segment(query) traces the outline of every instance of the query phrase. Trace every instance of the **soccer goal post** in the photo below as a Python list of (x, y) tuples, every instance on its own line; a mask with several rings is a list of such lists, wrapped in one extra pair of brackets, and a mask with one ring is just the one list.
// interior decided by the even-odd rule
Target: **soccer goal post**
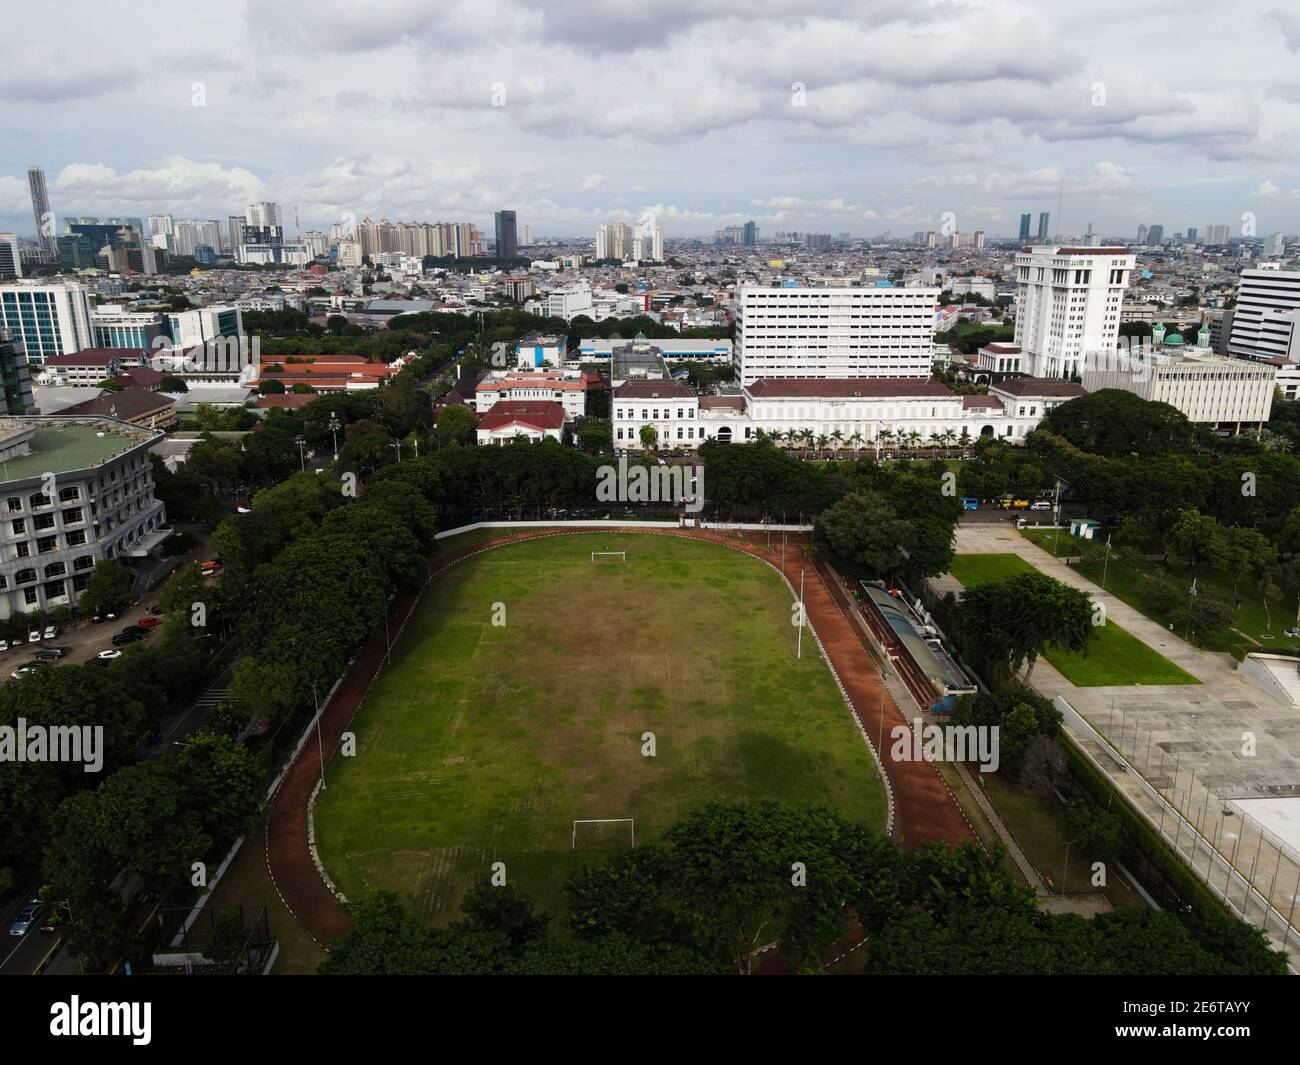
[(591, 561), (595, 562), (607, 559), (616, 559), (623, 562), (626, 561), (626, 551), (591, 551)]
[(575, 819), (572, 824), (571, 849), (576, 850), (579, 844), (580, 833), (585, 846), (601, 847), (628, 843), (635, 848), (635, 831), (634, 818), (617, 818), (613, 819)]

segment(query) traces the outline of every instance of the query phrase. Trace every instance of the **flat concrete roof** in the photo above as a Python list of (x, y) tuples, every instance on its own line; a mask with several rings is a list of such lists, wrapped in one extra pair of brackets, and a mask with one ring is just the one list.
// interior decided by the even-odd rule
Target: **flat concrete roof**
[(1230, 800), (1230, 805), (1237, 807), (1261, 824), (1296, 854), (1300, 854), (1300, 795), (1291, 797), (1235, 798)]
[(110, 458), (143, 442), (143, 438), (128, 435), (91, 425), (70, 425), (58, 427), (45, 426), (36, 428), (30, 442), (31, 454), (7, 460), (2, 465), (4, 480), (18, 480), (40, 476), (47, 472), (60, 473), (96, 466)]

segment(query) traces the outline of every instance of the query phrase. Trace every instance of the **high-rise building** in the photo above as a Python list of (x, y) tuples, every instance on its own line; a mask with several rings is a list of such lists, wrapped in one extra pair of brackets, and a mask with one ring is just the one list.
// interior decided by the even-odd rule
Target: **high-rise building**
[(1030, 238), (1032, 217), (1032, 213), (1023, 213), (1020, 215), (1019, 238), (1021, 242), (1027, 243)]
[(11, 232), (0, 232), (0, 279), (22, 277), (21, 257), (16, 235)]
[(610, 258), (612, 254), (612, 238), (611, 227), (606, 224), (599, 224), (596, 229), (595, 248), (595, 258), (601, 260)]
[(1300, 361), (1300, 271), (1284, 271), (1277, 269), (1262, 268), (1242, 270), (1228, 344), (1228, 353), (1234, 357), (1254, 359), (1286, 358), (1293, 361)]
[(278, 227), (282, 225), (279, 205), (274, 202), (262, 201), (249, 204), (246, 210), (245, 218), (248, 225), (259, 227)]
[(1226, 224), (1212, 224), (1207, 227), (1207, 232), (1206, 243), (1210, 245), (1225, 245), (1229, 242), (1230, 226)]
[(662, 227), (656, 224), (653, 231), (651, 258), (656, 261), (664, 261), (663, 246), (663, 236)]
[(158, 215), (156, 216), (149, 216), (148, 220), (149, 232), (149, 236), (170, 236), (173, 232), (174, 218), (170, 215)]
[(1282, 233), (1275, 233), (1268, 236), (1264, 242), (1263, 251), (1264, 258), (1278, 258), (1282, 256), (1284, 252), (1284, 242)]
[(500, 210), (495, 213), (495, 227), (496, 259), (501, 260), (507, 260), (516, 258), (518, 245), (517, 238), (517, 219), (516, 212), (512, 210)]
[(1046, 246), (1016, 255), (1018, 289), (1014, 343), (1022, 349), (1022, 366), (1032, 377), (1069, 378), (1077, 375), (1082, 355), (1115, 350), (1124, 294), (1136, 258), (1124, 248), (1058, 247)]
[(4, 398), (4, 412), (8, 415), (23, 415), (32, 413), (34, 405), (28, 360), (20, 344), (15, 341), (12, 332), (6, 327), (0, 325), (0, 384), (3, 388)]
[(56, 256), (56, 230), (54, 217), (50, 207), (44, 170), (39, 167), (29, 167), (27, 172), (35, 225), (36, 238), (40, 249), (42, 261), (53, 261)]
[(232, 255), (236, 254), (242, 242), (243, 230), (246, 220), (244, 216), (236, 215), (227, 216), (224, 238), (225, 251)]
[(973, 235), (973, 247), (978, 250), (985, 248), (986, 235), (984, 230), (977, 230)]
[(89, 290), (76, 281), (57, 284), (36, 284), (24, 283), (0, 285), (0, 323), (10, 329), (14, 341), (22, 344), (31, 363), (42, 364), (49, 356), (74, 353), (94, 345)]
[(1159, 245), (1163, 243), (1164, 239), (1163, 224), (1154, 224), (1149, 227), (1147, 237), (1147, 243), (1150, 245)]
[(1186, 236), (1187, 241), (1191, 243), (1196, 243), (1198, 236), (1198, 228), (1194, 226), (1188, 228)]
[(1046, 243), (1049, 235), (1050, 216), (1050, 212), (1040, 212), (1038, 220), (1038, 225), (1037, 238), (1040, 243)]
[(854, 286), (782, 287), (739, 286), (735, 300), (736, 328), (735, 363), (742, 386), (763, 378), (925, 378), (931, 371), (937, 288), (904, 288), (886, 283)]
[(524, 246), (531, 246), (533, 243), (533, 231), (531, 225), (524, 225), (522, 232), (522, 242)]
[(1146, 224), (1139, 224), (1136, 235), (1136, 243), (1139, 245), (1146, 245), (1148, 236), (1148, 228)]
[(755, 222), (751, 220), (745, 223), (743, 229), (743, 234), (741, 243), (745, 246), (756, 246), (758, 233), (758, 228)]

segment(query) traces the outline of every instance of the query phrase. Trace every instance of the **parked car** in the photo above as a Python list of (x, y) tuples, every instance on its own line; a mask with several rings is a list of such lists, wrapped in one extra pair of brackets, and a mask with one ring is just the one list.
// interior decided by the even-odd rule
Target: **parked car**
[(39, 668), (43, 667), (44, 663), (37, 661), (33, 661), (20, 666), (10, 674), (13, 679), (18, 680), (27, 675), (37, 671)]
[(122, 634), (134, 634), (142, 637), (147, 636), (149, 632), (148, 628), (137, 625), (128, 625), (121, 630)]
[(136, 627), (148, 630), (158, 627), (161, 623), (159, 619), (155, 617), (147, 617), (142, 618), (136, 623)]
[(117, 649), (107, 649), (98, 653), (95, 660), (102, 661), (106, 661), (122, 657), (122, 651)]
[(51, 639), (55, 638), (59, 635), (60, 631), (59, 627), (51, 624), (46, 627), (43, 634), (43, 639)]
[(28, 641), (32, 643), (39, 642), (42, 638), (42, 630), (38, 629), (32, 629), (28, 635)]
[(9, 645), (8, 641), (4, 640), (0, 640), (0, 653), (9, 650)]
[(1040, 499), (1032, 503), (1029, 509), (1033, 511), (1046, 511), (1051, 510), (1052, 505), (1049, 501)]
[(114, 647), (120, 647), (140, 641), (144, 639), (143, 633), (137, 632), (124, 631), (113, 636), (112, 641)]
[(10, 926), (9, 932), (10, 936), (23, 936), (34, 928), (45, 911), (45, 905), (38, 899), (33, 899), (21, 910), (16, 919)]
[(54, 661), (64, 658), (68, 652), (68, 648), (44, 648), (36, 652), (35, 659), (42, 661)]
[(156, 616), (160, 616), (164, 613), (163, 609), (159, 604), (149, 608), (149, 614)]

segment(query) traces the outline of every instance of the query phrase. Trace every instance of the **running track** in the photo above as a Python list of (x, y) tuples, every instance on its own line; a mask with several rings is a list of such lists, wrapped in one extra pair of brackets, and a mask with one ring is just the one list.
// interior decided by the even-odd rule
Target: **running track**
[[(265, 853), (269, 875), (284, 904), (307, 933), (323, 947), (348, 931), (351, 923), (314, 865), (308, 842), (308, 805), (320, 772), (316, 744), (309, 740), (298, 754), (270, 802), (265, 823)], [(806, 571), (804, 594), (806, 615), (841, 681), (863, 730), (874, 747), (879, 734), (882, 697), (878, 664), (848, 606), (848, 598), (829, 573), (807, 558), (802, 545), (787, 541), (784, 574), (797, 589), (801, 570)], [(909, 849), (933, 842), (957, 843), (977, 840), (961, 810), (933, 765), (923, 761), (896, 761), (886, 758), (884, 766), (894, 800), (893, 834)], [(386, 640), (381, 632), (361, 651), (320, 719), (321, 737), (332, 758), (383, 662)], [(591, 530), (532, 530), (476, 543), (433, 559), (431, 577), (464, 558), (501, 545), (539, 537), (619, 529), (615, 524)], [(670, 529), (661, 530), (629, 529), (620, 530), (648, 535), (671, 535), (706, 540), (749, 553), (781, 569), (781, 552), (707, 531)], [(890, 747), (889, 730), (908, 723), (887, 691), (883, 699), (886, 753)], [(394, 599), (390, 620), (400, 626), (413, 610), (418, 596), (406, 595)]]

